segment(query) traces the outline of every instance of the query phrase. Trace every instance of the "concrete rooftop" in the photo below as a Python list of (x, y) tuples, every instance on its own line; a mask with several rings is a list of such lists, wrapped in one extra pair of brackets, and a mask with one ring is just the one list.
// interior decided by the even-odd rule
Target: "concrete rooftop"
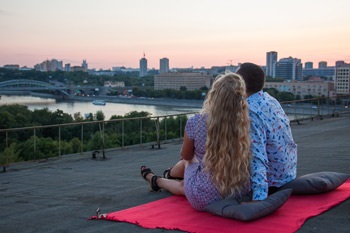
[[(113, 212), (157, 200), (172, 195), (165, 191), (154, 193), (148, 192), (146, 184), (140, 175), (139, 169), (141, 165), (150, 166), (157, 174), (161, 175), (164, 169), (174, 164), (178, 159), (181, 146), (181, 140), (161, 145), (161, 149), (151, 149), (151, 146), (140, 146), (111, 150), (106, 152), (107, 159), (103, 160), (99, 154), (96, 160), (91, 159), (91, 153), (75, 155), (68, 155), (46, 161), (29, 162), (12, 164), (8, 167), (6, 172), (0, 173), (0, 233), (43, 232), (76, 232), (80, 233), (99, 232), (167, 232), (167, 230), (159, 229), (144, 229), (132, 224), (107, 221), (87, 220), (90, 216), (94, 215), (97, 208), (101, 208), (101, 213)], [(298, 169), (298, 176), (319, 171), (332, 171), (350, 173), (350, 115), (348, 114), (340, 117), (302, 121), (300, 125), (292, 122), (292, 131), (299, 148)], [(350, 226), (350, 199), (316, 217), (309, 219), (298, 232), (349, 232)]]

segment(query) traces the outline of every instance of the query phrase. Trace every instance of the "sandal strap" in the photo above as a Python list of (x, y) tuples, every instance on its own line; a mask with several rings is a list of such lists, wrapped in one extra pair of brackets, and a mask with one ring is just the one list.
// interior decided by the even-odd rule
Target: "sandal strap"
[(161, 177), (154, 175), (151, 179), (151, 187), (153, 191), (159, 191), (160, 189), (160, 188), (157, 183), (157, 179)]
[(141, 174), (145, 180), (147, 178), (145, 177), (149, 174), (154, 174), (151, 169), (146, 167), (147, 166), (141, 166)]
[(163, 172), (163, 177), (167, 179), (184, 180), (183, 179), (183, 178), (178, 177), (174, 177), (170, 175), (170, 174), (172, 167), (167, 169)]
[(167, 179), (171, 179), (172, 178), (170, 174), (170, 170), (173, 168), (169, 168), (165, 170), (164, 169), (163, 176), (163, 177)]
[[(152, 191), (159, 191), (161, 190), (157, 183), (157, 179), (161, 177), (155, 175), (150, 168), (148, 168), (145, 166), (141, 166), (141, 174), (145, 181), (148, 183), (151, 190)], [(153, 175), (150, 181), (146, 178), (148, 174), (153, 174)]]

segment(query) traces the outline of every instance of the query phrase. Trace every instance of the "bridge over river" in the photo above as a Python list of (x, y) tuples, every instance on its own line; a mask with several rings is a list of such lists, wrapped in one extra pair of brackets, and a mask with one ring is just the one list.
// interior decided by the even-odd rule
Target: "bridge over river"
[(69, 86), (59, 82), (51, 82), (49, 83), (36, 80), (20, 79), (10, 80), (0, 82), (0, 93), (5, 94), (30, 94), (34, 92), (43, 92), (48, 93), (54, 96), (62, 96), (66, 98), (72, 98), (75, 93), (81, 93), (86, 95), (91, 94), (97, 94), (95, 95), (105, 94), (106, 90), (102, 87), (90, 85), (78, 86), (73, 85)]
[(19, 92), (23, 91), (27, 92), (34, 91), (58, 91), (65, 95), (69, 96), (69, 94), (67, 91), (69, 88), (62, 86), (58, 86), (48, 83), (35, 80), (19, 79), (15, 80), (10, 80), (2, 82), (0, 82), (0, 91), (11, 92)]

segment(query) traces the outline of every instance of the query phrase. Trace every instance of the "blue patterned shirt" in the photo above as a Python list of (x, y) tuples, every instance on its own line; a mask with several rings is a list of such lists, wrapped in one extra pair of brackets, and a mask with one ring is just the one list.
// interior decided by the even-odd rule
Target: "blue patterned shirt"
[(279, 187), (296, 178), (297, 152), (297, 147), (293, 139), (289, 120), (278, 101), (265, 92), (260, 91), (248, 97), (247, 99), (249, 106), (249, 115), (251, 122), (250, 134), (251, 138), (251, 151), (253, 157), (251, 163), (251, 177), (253, 196), (253, 200), (264, 200), (268, 194), (268, 187), (274, 186)]

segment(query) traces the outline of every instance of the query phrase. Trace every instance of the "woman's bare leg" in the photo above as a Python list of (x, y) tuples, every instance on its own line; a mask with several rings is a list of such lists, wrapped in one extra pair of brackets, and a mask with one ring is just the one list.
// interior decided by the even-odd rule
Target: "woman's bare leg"
[[(180, 180), (175, 180), (158, 177), (156, 181), (158, 186), (162, 189), (164, 189), (170, 192), (175, 195), (185, 195), (184, 192), (184, 182), (183, 180), (179, 181)], [(181, 169), (183, 170), (182, 173), (182, 178), (184, 174), (184, 171), (186, 168), (192, 161), (180, 160), (175, 166), (177, 167), (175, 171), (181, 171)], [(149, 173), (146, 177), (146, 178), (150, 183), (151, 181), (153, 176), (156, 176), (152, 173)], [(194, 157), (194, 161), (197, 161), (196, 157), (195, 159)]]
[(181, 160), (173, 166), (170, 170), (169, 173), (170, 177), (183, 178), (184, 178), (185, 163), (184, 160)]
[(168, 191), (175, 195), (185, 195), (184, 192), (184, 182), (182, 179), (181, 181), (168, 179), (162, 178), (158, 178), (157, 181), (157, 183), (159, 187)]
[[(183, 181), (174, 180), (158, 177), (156, 181), (157, 181), (157, 185), (162, 189), (164, 189), (170, 192), (175, 195), (184, 195), (184, 188)], [(151, 181), (153, 176), (155, 176), (154, 174), (150, 173), (146, 176), (146, 178), (150, 183)]]

